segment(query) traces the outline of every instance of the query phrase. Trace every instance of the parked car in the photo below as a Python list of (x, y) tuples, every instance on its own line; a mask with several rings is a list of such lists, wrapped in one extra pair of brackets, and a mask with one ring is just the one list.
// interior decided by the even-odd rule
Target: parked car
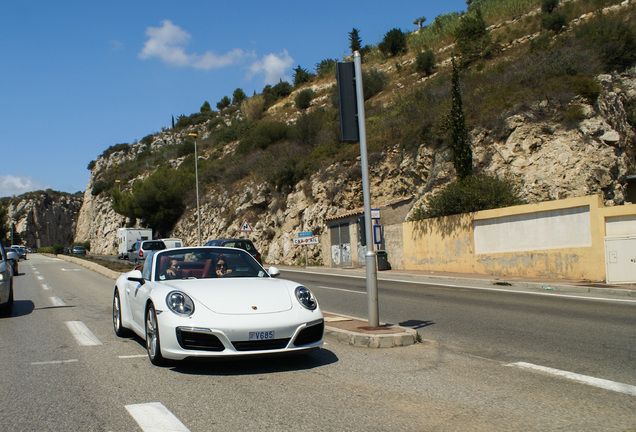
[(324, 318), (316, 300), (309, 289), (295, 282), (275, 278), (281, 273), (275, 266), (266, 270), (243, 249), (203, 246), (151, 251), (141, 269), (122, 274), (117, 280), (113, 296), (113, 327), (117, 336), (124, 337), (133, 332), (145, 340), (148, 357), (153, 365), (162, 365), (168, 360), (179, 360), (191, 357), (198, 358), (231, 357), (269, 354), (302, 353), (319, 348), (323, 344)]
[(87, 249), (82, 246), (75, 246), (71, 249), (70, 253), (74, 255), (86, 255), (87, 253)]
[(215, 240), (211, 240), (206, 243), (205, 246), (213, 246), (232, 247), (239, 248), (245, 250), (251, 254), (261, 265), (262, 263), (261, 255), (258, 251), (251, 240), (247, 239), (217, 239)]
[(5, 249), (0, 242), (0, 313), (9, 314), (11, 313), (13, 306), (14, 299), (13, 288), (13, 274)]
[(17, 251), (12, 247), (10, 247), (5, 249), (6, 254), (7, 258), (11, 265), (13, 276), (18, 275), (19, 259), (19, 255)]
[(19, 258), (22, 259), (26, 260), (27, 258), (27, 249), (25, 246), (17, 245), (12, 245), (11, 248), (15, 249), (18, 254)]
[(149, 251), (160, 250), (166, 249), (166, 245), (160, 240), (146, 240), (135, 242), (132, 247), (128, 254), (128, 260), (135, 263), (145, 260), (145, 259)]

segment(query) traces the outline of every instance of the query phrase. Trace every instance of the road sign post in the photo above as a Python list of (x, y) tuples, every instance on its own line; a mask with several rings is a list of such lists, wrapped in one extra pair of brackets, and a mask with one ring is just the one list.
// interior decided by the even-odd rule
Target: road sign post
[(365, 258), (368, 312), (368, 323), (370, 327), (379, 327), (379, 313), (377, 279), (377, 263), (376, 254), (371, 243), (373, 236), (372, 227), (370, 193), (366, 135), (364, 101), (361, 62), (361, 56), (357, 50), (354, 54), (354, 61), (358, 115), (358, 121), (360, 145), (363, 194), (365, 221), (365, 225), (367, 250)]

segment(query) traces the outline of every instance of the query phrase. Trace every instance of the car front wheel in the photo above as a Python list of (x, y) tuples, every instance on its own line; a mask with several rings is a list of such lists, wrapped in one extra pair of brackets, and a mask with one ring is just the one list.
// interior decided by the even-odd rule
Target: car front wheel
[(148, 308), (146, 316), (146, 347), (149, 359), (154, 366), (161, 366), (167, 364), (161, 353), (160, 339), (157, 321), (157, 315), (154, 307), (151, 303)]

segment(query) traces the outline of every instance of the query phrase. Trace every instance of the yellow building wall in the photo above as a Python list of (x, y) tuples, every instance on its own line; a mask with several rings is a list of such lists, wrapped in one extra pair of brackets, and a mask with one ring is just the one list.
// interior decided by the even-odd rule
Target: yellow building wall
[[(604, 249), (605, 221), (609, 218), (636, 215), (636, 204), (605, 208), (600, 195), (591, 196), (517, 206), (413, 222), (403, 223), (403, 269), (410, 270), (457, 272), (510, 276), (558, 277), (567, 279), (600, 281), (605, 279), (605, 256)], [(571, 209), (585, 206), (589, 208), (591, 246), (501, 253), (493, 253), (475, 254), (474, 231), (474, 221), (488, 220), (496, 224), (498, 219), (519, 215), (527, 215), (554, 210)]]

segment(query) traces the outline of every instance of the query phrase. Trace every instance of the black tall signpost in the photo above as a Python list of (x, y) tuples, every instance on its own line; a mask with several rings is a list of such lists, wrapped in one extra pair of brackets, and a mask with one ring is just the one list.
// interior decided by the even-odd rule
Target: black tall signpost
[(367, 298), (368, 304), (368, 321), (369, 327), (379, 327), (378, 291), (377, 286), (377, 257), (372, 245), (372, 228), (368, 162), (366, 136), (364, 102), (361, 63), (361, 55), (356, 51), (353, 56), (354, 62), (338, 63), (336, 77), (337, 75), (340, 116), (341, 141), (360, 142), (362, 179), (363, 189), (365, 231), (367, 250), (365, 257)]

